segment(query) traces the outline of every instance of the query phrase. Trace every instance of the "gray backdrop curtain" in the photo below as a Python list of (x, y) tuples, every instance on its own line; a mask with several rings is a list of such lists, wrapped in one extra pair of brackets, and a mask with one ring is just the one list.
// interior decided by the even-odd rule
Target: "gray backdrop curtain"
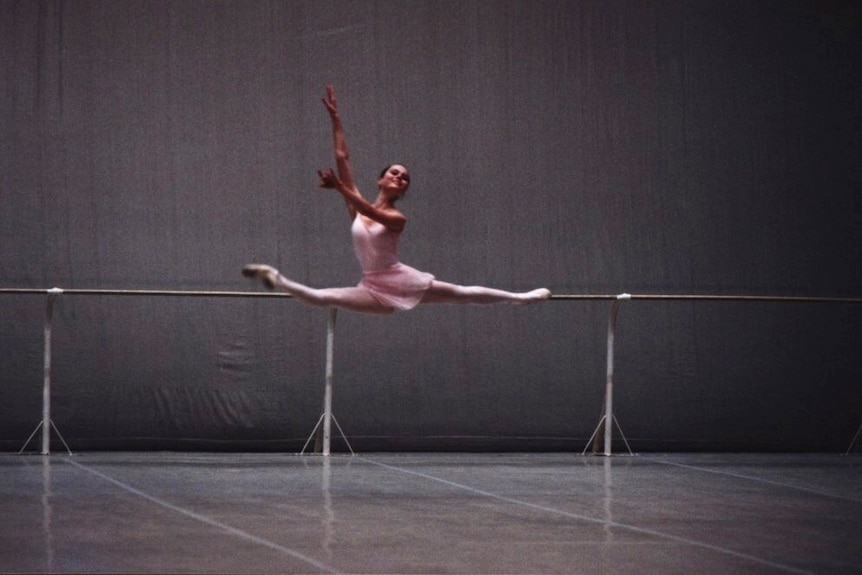
[[(359, 281), (342, 200), (316, 187), (316, 169), (333, 166), (328, 118), (320, 100), (328, 83), (337, 89), (360, 188), (371, 198), (378, 171), (392, 161), (407, 164), (414, 180), (403, 207), (410, 220), (402, 245), (402, 260), (448, 281), (522, 290), (543, 285), (560, 294), (666, 293), (861, 296), (860, 8), (854, 1), (439, 1), (0, 1), (0, 287), (256, 291), (238, 272), (247, 261), (267, 262), (311, 286), (352, 285)], [(286, 300), (67, 296), (55, 301), (53, 420), (73, 448), (297, 449), (317, 422), (322, 400), (326, 311)], [(335, 415), (358, 449), (582, 449), (602, 413), (607, 302), (553, 302), (532, 307), (425, 307), (388, 317), (339, 313), (335, 360)], [(862, 419), (862, 309), (852, 304), (630, 302), (619, 313), (615, 414), (635, 449), (844, 450)], [(0, 295), (0, 448), (17, 450), (41, 418), (43, 295)]]

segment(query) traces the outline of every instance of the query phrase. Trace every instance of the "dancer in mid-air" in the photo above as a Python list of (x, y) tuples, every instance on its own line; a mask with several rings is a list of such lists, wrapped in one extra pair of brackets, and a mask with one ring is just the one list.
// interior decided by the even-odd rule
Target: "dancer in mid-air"
[(352, 224), (352, 234), (355, 251), (362, 269), (362, 279), (356, 287), (315, 289), (286, 278), (271, 266), (260, 264), (249, 264), (242, 269), (243, 275), (262, 281), (268, 288), (288, 293), (309, 304), (321, 306), (335, 306), (359, 312), (374, 313), (390, 313), (396, 310), (408, 310), (421, 303), (463, 303), (482, 304), (503, 303), (526, 304), (548, 299), (552, 293), (544, 288), (518, 293), (478, 286), (462, 286), (436, 280), (434, 276), (401, 263), (398, 259), (398, 243), (407, 219), (394, 205), (408, 190), (410, 179), (409, 171), (402, 165), (394, 164), (383, 170), (378, 179), (378, 195), (374, 203), (368, 202), (361, 194), (355, 184), (349, 160), (348, 150), (333, 88), (328, 87), (326, 97), (323, 102), (329, 113), (332, 125), (337, 173), (318, 171), (321, 187), (336, 190), (344, 197)]

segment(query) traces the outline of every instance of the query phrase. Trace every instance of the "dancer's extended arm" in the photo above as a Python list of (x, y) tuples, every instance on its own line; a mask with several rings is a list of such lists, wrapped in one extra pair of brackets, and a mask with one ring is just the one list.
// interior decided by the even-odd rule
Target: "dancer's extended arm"
[(367, 201), (360, 193), (355, 185), (349, 186), (342, 181), (332, 170), (325, 172), (318, 170), (318, 174), (320, 178), (320, 187), (338, 190), (345, 200), (353, 214), (357, 212), (382, 224), (395, 233), (402, 231), (406, 223), (406, 217), (395, 208), (379, 207)]
[[(354, 190), (359, 193), (355, 185), (351, 167), (349, 161), (349, 153), (340, 116), (338, 111), (336, 98), (334, 90), (331, 86), (327, 86), (326, 90), (327, 94), (323, 102), (329, 113), (332, 124), (333, 141), (338, 178), (343, 185)], [(355, 218), (357, 209), (352, 203), (345, 198), (351, 221)], [(335, 187), (333, 186), (323, 186), (326, 187)]]

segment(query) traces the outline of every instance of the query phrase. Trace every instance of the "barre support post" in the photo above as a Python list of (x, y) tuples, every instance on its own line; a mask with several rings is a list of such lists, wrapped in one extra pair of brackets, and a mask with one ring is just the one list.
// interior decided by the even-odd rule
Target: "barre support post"
[(325, 456), (331, 456), (331, 439), (332, 423), (333, 421), (351, 453), (354, 454), (353, 450), (338, 422), (332, 412), (332, 403), (334, 366), (334, 337), (337, 312), (337, 307), (329, 307), (327, 327), (325, 380), (323, 412), (309, 437), (306, 441), (300, 453), (304, 454), (306, 448), (316, 433), (320, 432), (315, 450)]
[(337, 307), (330, 307), (329, 312), (327, 327), (325, 379), (323, 425), (323, 442), (322, 453), (325, 457), (330, 455), (331, 434), (333, 378), (334, 370), (333, 366), (334, 360), (334, 335), (337, 312)]
[(55, 430), (66, 448), (68, 455), (73, 454), (51, 419), (51, 394), (52, 372), (52, 345), (53, 304), (55, 297), (63, 293), (62, 289), (56, 287), (47, 290), (45, 314), (43, 332), (43, 396), (42, 419), (20, 450), (19, 454), (23, 452), (38, 430), (42, 429), (41, 455), (50, 455), (51, 428)]
[(42, 429), (42, 455), (50, 455), (51, 406), (51, 375), (52, 359), (51, 342), (52, 332), (53, 302), (56, 295), (49, 290), (46, 300), (46, 308), (44, 328), (43, 376), (43, 406)]
[(615, 325), (621, 299), (617, 299), (612, 304), (608, 319), (607, 347), (606, 384), (605, 405), (606, 407), (604, 416), (605, 420), (604, 433), (604, 455), (609, 456), (612, 452), (613, 412), (613, 386)]
[[(599, 423), (589, 440), (582, 454), (585, 453), (591, 442), (594, 447), (593, 452), (597, 454), (612, 456), (613, 425), (616, 424), (630, 454), (633, 454), (613, 413), (613, 388), (614, 366), (614, 345), (616, 320), (621, 302), (632, 298), (631, 294), (623, 293), (617, 296), (611, 305), (608, 317), (607, 340), (607, 355), (606, 378), (604, 413), (600, 419)], [(603, 430), (603, 450), (600, 454), (598, 449), (599, 439), (599, 430)]]

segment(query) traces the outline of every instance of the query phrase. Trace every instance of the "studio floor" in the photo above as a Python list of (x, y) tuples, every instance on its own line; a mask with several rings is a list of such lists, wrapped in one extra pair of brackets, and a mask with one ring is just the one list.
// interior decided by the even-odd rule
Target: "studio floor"
[(682, 573), (862, 573), (862, 460), (858, 455), (702, 454), (647, 454), (607, 457), (566, 454), (389, 454), (335, 455), (156, 453), (94, 452), (52, 456), (0, 454), (0, 573), (116, 573)]

